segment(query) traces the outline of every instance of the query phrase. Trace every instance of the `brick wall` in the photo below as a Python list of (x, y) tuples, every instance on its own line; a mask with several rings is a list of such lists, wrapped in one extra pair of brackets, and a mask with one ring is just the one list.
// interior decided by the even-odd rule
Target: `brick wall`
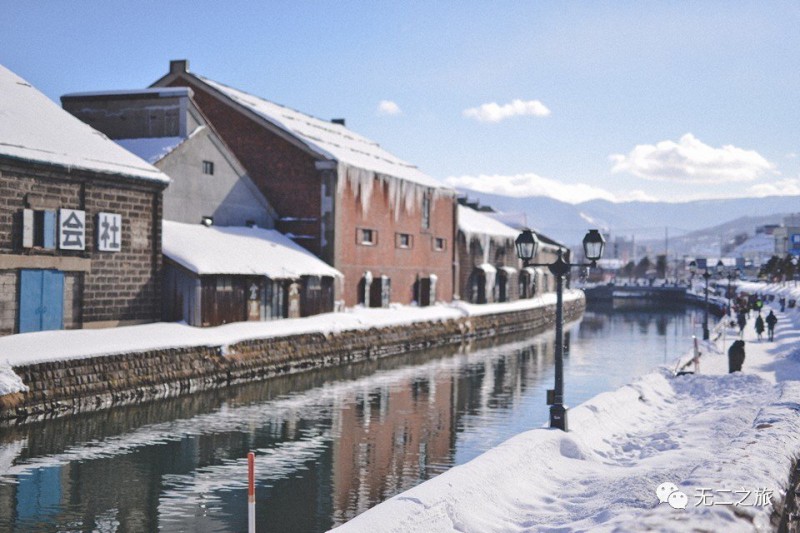
[[(91, 265), (89, 272), (65, 270), (64, 323), (65, 328), (77, 328), (92, 322), (109, 323), (120, 321), (154, 321), (160, 317), (159, 278), (161, 263), (161, 193), (163, 185), (41, 165), (0, 160), (0, 255), (37, 261), (42, 264), (31, 268), (47, 268), (48, 261), (71, 258)], [(86, 210), (86, 249), (81, 251), (22, 248), (22, 212), (24, 208), (57, 210), (61, 208)], [(95, 232), (96, 214), (102, 211), (122, 214), (122, 251), (116, 253), (100, 252), (95, 249)], [(4, 288), (14, 288), (10, 292), (5, 290), (0, 298), (0, 335), (16, 332), (18, 296), (18, 269), (0, 270), (0, 279), (6, 280)], [(8, 281), (12, 276), (16, 280), (12, 285)]]
[[(245, 341), (229, 346), (177, 348), (19, 366), (14, 369), (29, 388), (28, 392), (0, 396), (0, 420), (46, 413), (70, 413), (180, 394), (318, 368), (337, 366), (460, 343), (470, 340), (496, 338), (504, 335), (540, 331), (554, 326), (554, 310), (552, 306), (492, 315), (465, 317), (454, 320), (423, 322), (408, 325), (337, 332), (326, 335), (321, 333)], [(583, 312), (585, 301), (581, 299), (564, 303), (565, 321), (577, 318)]]
[(161, 195), (146, 190), (112, 189), (100, 184), (87, 184), (85, 198), (87, 217), (87, 230), (95, 234), (96, 213), (109, 212), (121, 214), (123, 223), (122, 236), (122, 251), (114, 253), (91, 252), (92, 270), (86, 277), (84, 288), (83, 321), (88, 323), (98, 321), (157, 320), (160, 316), (160, 302), (159, 297), (161, 260)]
[[(170, 85), (192, 87), (195, 102), (240, 161), (281, 217), (299, 219), (278, 221), (275, 226), (279, 231), (311, 237), (296, 241), (343, 272), (345, 276), (341, 297), (349, 307), (358, 303), (358, 285), (365, 271), (370, 270), (375, 276), (388, 275), (392, 280), (392, 302), (409, 303), (414, 299), (414, 285), (418, 278), (437, 274), (437, 298), (449, 301), (453, 294), (454, 199), (450, 197), (436, 199), (432, 205), (430, 230), (421, 230), (421, 209), (411, 213), (403, 212), (396, 222), (388, 201), (388, 193), (376, 184), (368, 214), (362, 215), (359, 197), (347, 187), (343, 194), (336, 195), (334, 250), (330, 257), (320, 248), (322, 187), (322, 172), (315, 168), (316, 159), (306, 151), (277, 134), (269, 132), (257, 122), (220, 101), (201, 87), (184, 78), (177, 78)], [(356, 230), (360, 227), (376, 229), (379, 234), (379, 244), (370, 249), (356, 244)], [(415, 238), (411, 249), (398, 249), (395, 245), (395, 233), (409, 233)], [(435, 236), (446, 240), (445, 251), (433, 251), (432, 240)]]
[[(434, 273), (437, 277), (437, 298), (449, 302), (453, 294), (453, 255), (454, 211), (455, 199), (448, 195), (432, 200), (430, 226), (427, 230), (422, 227), (421, 205), (410, 213), (401, 207), (401, 212), (395, 221), (394, 208), (390, 206), (388, 192), (376, 182), (372, 192), (372, 199), (368, 212), (363, 214), (359, 197), (346, 185), (337, 202), (336, 267), (345, 274), (344, 301), (349, 307), (359, 303), (359, 284), (366, 270), (370, 271), (375, 279), (386, 274), (391, 280), (391, 301), (407, 304), (414, 300), (414, 286), (418, 279)], [(377, 232), (377, 242), (371, 246), (359, 244), (357, 231), (361, 228), (371, 229)], [(397, 236), (400, 232), (411, 236), (411, 245), (408, 249), (398, 247)], [(445, 240), (444, 250), (434, 250), (433, 239), (438, 237)]]
[(234, 110), (211, 95), (202, 88), (179, 77), (171, 86), (189, 86), (194, 92), (194, 101), (227, 145), (247, 170), (248, 174), (280, 216), (304, 220), (276, 222), (276, 230), (301, 235), (309, 235), (313, 238), (296, 241), (319, 256), (319, 246), (321, 202), (321, 186), (320, 175), (315, 166), (315, 159), (295, 145), (275, 134), (269, 132), (255, 121)]
[[(489, 249), (485, 255), (481, 243), (478, 239), (473, 238), (468, 244), (463, 233), (458, 233), (456, 256), (458, 264), (458, 289), (460, 298), (465, 301), (469, 301), (471, 292), (470, 283), (470, 277), (475, 267), (486, 262), (496, 267), (501, 266), (510, 266), (517, 270), (516, 274), (512, 275), (507, 288), (509, 300), (519, 299), (519, 286), (518, 279), (521, 263), (516, 255), (516, 250), (513, 243), (509, 243), (505, 246), (498, 246), (497, 242), (489, 240)], [(492, 293), (493, 287), (487, 287), (487, 296), (488, 302), (493, 302)]]

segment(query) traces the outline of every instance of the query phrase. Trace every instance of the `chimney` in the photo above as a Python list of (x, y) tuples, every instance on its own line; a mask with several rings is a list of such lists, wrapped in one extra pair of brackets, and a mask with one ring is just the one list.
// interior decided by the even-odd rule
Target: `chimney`
[(188, 60), (182, 59), (184, 60), (170, 60), (170, 66), (169, 73), (174, 74), (184, 73), (188, 72)]
[(345, 119), (343, 118), (333, 118), (335, 119), (331, 119), (331, 121), (333, 124), (337, 124), (343, 126), (345, 126)]

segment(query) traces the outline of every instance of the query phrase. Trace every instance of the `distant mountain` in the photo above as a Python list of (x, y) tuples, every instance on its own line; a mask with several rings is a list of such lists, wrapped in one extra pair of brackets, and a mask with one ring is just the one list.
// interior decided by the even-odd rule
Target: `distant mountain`
[[(756, 226), (765, 224), (778, 223), (788, 214), (800, 211), (800, 196), (783, 196), (694, 201), (681, 203), (653, 202), (631, 202), (615, 203), (604, 200), (594, 200), (573, 205), (552, 198), (539, 196), (519, 198), (484, 193), (463, 189), (460, 193), (498, 211), (509, 214), (524, 214), (529, 226), (538, 230), (550, 237), (569, 245), (579, 244), (588, 229), (597, 228), (610, 232), (611, 236), (632, 237), (638, 242), (649, 241), (664, 241), (665, 233), (677, 244), (680, 237), (695, 241), (703, 235), (689, 236), (693, 232), (707, 229), (710, 233), (703, 240), (703, 246), (716, 247), (717, 252), (721, 241), (726, 241), (738, 233), (745, 232), (752, 235)], [(713, 253), (709, 250), (701, 253)]]

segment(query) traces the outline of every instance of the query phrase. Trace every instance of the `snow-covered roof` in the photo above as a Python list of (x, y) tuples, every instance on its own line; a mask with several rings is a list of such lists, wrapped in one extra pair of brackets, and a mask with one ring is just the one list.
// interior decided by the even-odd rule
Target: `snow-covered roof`
[(463, 205), (458, 205), (457, 218), (458, 216), (458, 229), (468, 236), (485, 235), (504, 238), (515, 239), (519, 236), (520, 231), (510, 227), (495, 219)]
[(182, 136), (176, 137), (139, 138), (127, 139), (118, 139), (114, 141), (127, 150), (135, 154), (153, 165), (171, 152), (185, 140)]
[(28, 161), (82, 169), (98, 172), (165, 183), (169, 182), (168, 176), (150, 164), (119, 146), (105, 136), (66, 112), (27, 82), (0, 64), (0, 146), (0, 155)]
[(200, 224), (188, 224), (170, 221), (163, 221), (163, 254), (198, 275), (219, 274), (244, 275), (261, 275), (275, 279), (297, 278), (304, 275), (328, 276), (341, 277), (342, 273), (325, 263), (278, 231), (259, 228), (241, 227), (204, 226)]
[(62, 96), (63, 99), (80, 98), (87, 98), (127, 96), (135, 97), (141, 95), (149, 95), (147, 96), (157, 95), (163, 97), (174, 97), (187, 96), (191, 95), (191, 89), (186, 87), (160, 87), (158, 88), (153, 88), (126, 90), (92, 91), (86, 92), (79, 92), (66, 94)]
[(193, 73), (192, 75), (234, 102), (244, 107), (278, 128), (290, 134), (324, 158), (336, 161), (341, 165), (366, 170), (384, 176), (397, 178), (428, 187), (437, 188), (448, 188), (436, 180), (422, 172), (415, 166), (400, 159), (385, 150), (377, 143), (355, 133), (342, 125), (320, 119), (233, 88)]

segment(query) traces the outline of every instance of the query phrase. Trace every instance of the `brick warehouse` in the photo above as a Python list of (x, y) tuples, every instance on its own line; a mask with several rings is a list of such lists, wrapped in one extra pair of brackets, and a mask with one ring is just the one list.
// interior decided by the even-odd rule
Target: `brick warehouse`
[(160, 315), (159, 286), (160, 282), (162, 194), (170, 180), (164, 173), (121, 148), (101, 134), (71, 116), (21, 78), (0, 65), (0, 117), (0, 225), (0, 334), (43, 330), (111, 326), (156, 321)]
[(275, 226), (343, 273), (345, 281), (337, 296), (348, 306), (357, 304), (388, 305), (389, 301), (404, 303), (451, 299), (454, 290), (455, 194), (413, 166), (398, 159), (375, 143), (347, 129), (343, 120), (324, 121), (234, 89), (189, 72), (186, 61), (171, 61), (169, 73), (152, 85), (157, 87), (188, 86), (193, 90), (194, 100), (280, 216)]

